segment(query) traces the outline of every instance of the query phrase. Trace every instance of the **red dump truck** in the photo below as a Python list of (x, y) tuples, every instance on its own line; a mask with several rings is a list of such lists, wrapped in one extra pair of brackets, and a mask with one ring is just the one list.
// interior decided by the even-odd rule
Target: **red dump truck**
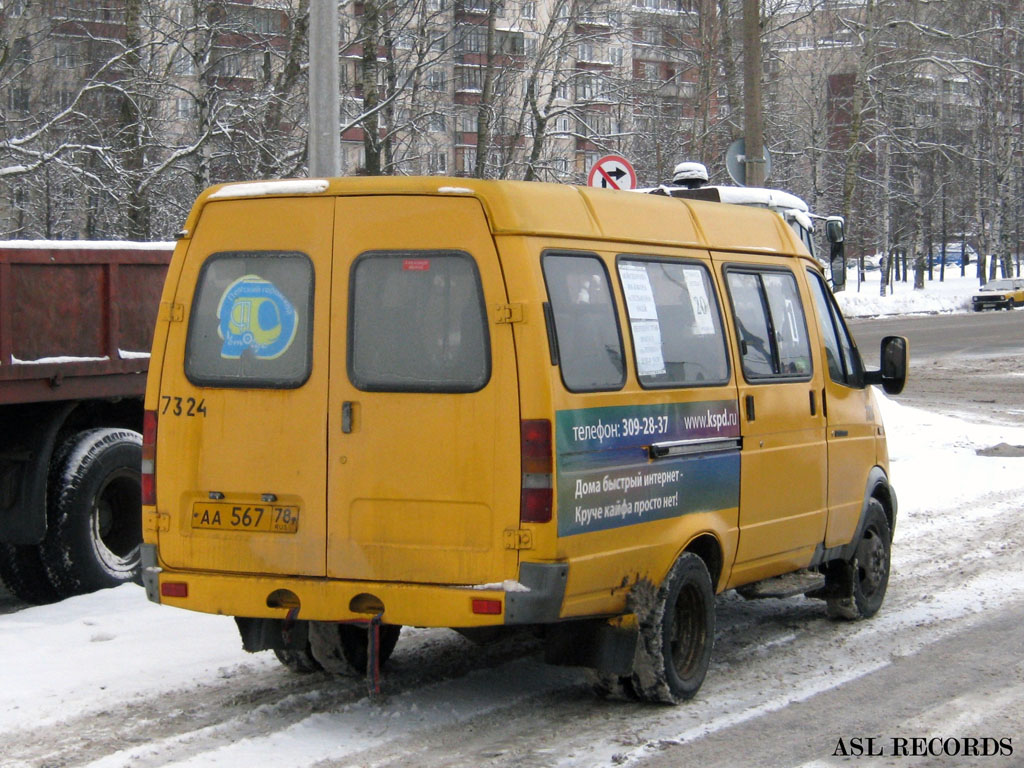
[(140, 472), (143, 401), (151, 340), (173, 243), (38, 241), (0, 241), (0, 578), (14, 595), (27, 602), (42, 603), (138, 579), (140, 533)]

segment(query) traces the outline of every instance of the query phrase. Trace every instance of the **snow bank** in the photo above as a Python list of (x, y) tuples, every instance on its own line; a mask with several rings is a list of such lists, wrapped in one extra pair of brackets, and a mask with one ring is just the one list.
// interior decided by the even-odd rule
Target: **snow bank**
[(880, 272), (876, 270), (867, 272), (865, 281), (858, 286), (855, 271), (851, 270), (848, 274), (846, 290), (835, 294), (845, 317), (867, 317), (887, 315), (951, 313), (971, 311), (970, 297), (979, 290), (979, 280), (972, 274), (976, 266), (970, 265), (964, 278), (959, 275), (959, 268), (947, 269), (944, 282), (938, 280), (938, 270), (934, 270), (934, 279), (930, 281), (926, 278), (924, 290), (914, 290), (912, 277), (905, 283), (901, 281), (894, 283), (886, 296), (880, 296)]

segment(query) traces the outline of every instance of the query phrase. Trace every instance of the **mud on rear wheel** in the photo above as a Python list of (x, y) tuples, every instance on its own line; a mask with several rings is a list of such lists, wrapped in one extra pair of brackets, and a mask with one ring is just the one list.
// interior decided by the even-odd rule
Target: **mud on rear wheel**
[(702, 685), (710, 662), (715, 630), (715, 595), (710, 575), (704, 561), (694, 553), (683, 553), (646, 607), (636, 606), (640, 632), (631, 680), (633, 691), (640, 699), (651, 702), (675, 704), (693, 697)]
[(119, 585), (139, 579), (141, 531), (141, 436), (134, 431), (122, 429), (95, 429), (79, 433), (66, 440), (55, 453), (51, 462), (47, 498), (47, 535), (39, 547), (40, 556), (56, 592), (61, 598)]

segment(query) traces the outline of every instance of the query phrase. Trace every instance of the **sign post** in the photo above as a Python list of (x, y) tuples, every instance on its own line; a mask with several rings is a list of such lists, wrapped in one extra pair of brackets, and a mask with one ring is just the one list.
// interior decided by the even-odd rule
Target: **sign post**
[(596, 161), (591, 168), (588, 174), (587, 185), (591, 187), (621, 190), (631, 190), (636, 188), (637, 182), (635, 170), (628, 160), (618, 155), (607, 155)]

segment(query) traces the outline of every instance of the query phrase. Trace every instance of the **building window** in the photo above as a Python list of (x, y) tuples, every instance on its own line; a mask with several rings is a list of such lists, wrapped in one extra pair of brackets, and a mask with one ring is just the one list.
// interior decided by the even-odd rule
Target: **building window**
[(18, 112), (28, 112), (30, 106), (29, 89), (24, 87), (13, 87), (8, 92), (8, 108), (13, 111)]
[(528, 1), (524, 1), (522, 4), (522, 18), (530, 20), (536, 20), (536, 2)]
[(435, 92), (445, 92), (447, 87), (446, 76), (445, 71), (433, 70), (428, 73), (426, 79), (426, 89)]
[(434, 113), (428, 115), (426, 121), (427, 132), (442, 133), (447, 130), (447, 124), (446, 115), (442, 113)]
[(186, 97), (176, 98), (176, 118), (179, 120), (189, 120), (195, 115), (195, 101), (191, 98)]
[(478, 53), (486, 52), (487, 34), (486, 29), (476, 26), (470, 26), (464, 28), (459, 39), (459, 49), (461, 52)]
[(56, 66), (63, 69), (75, 69), (78, 65), (77, 49), (74, 43), (70, 41), (57, 42), (54, 60)]
[(456, 171), (461, 174), (471, 174), (475, 172), (476, 160), (476, 147), (463, 147), (456, 150)]
[(12, 56), (14, 63), (24, 66), (30, 64), (32, 59), (30, 41), (26, 38), (22, 37), (15, 40), (12, 49)]
[(183, 49), (179, 49), (174, 55), (172, 67), (175, 75), (195, 75), (196, 71), (195, 62), (189, 53)]
[(479, 67), (460, 67), (457, 71), (457, 75), (458, 81), (457, 86), (459, 90), (468, 90), (481, 91), (483, 86), (483, 70)]
[(433, 174), (447, 174), (448, 170), (448, 157), (447, 152), (443, 151), (428, 152), (427, 159), (428, 173)]

